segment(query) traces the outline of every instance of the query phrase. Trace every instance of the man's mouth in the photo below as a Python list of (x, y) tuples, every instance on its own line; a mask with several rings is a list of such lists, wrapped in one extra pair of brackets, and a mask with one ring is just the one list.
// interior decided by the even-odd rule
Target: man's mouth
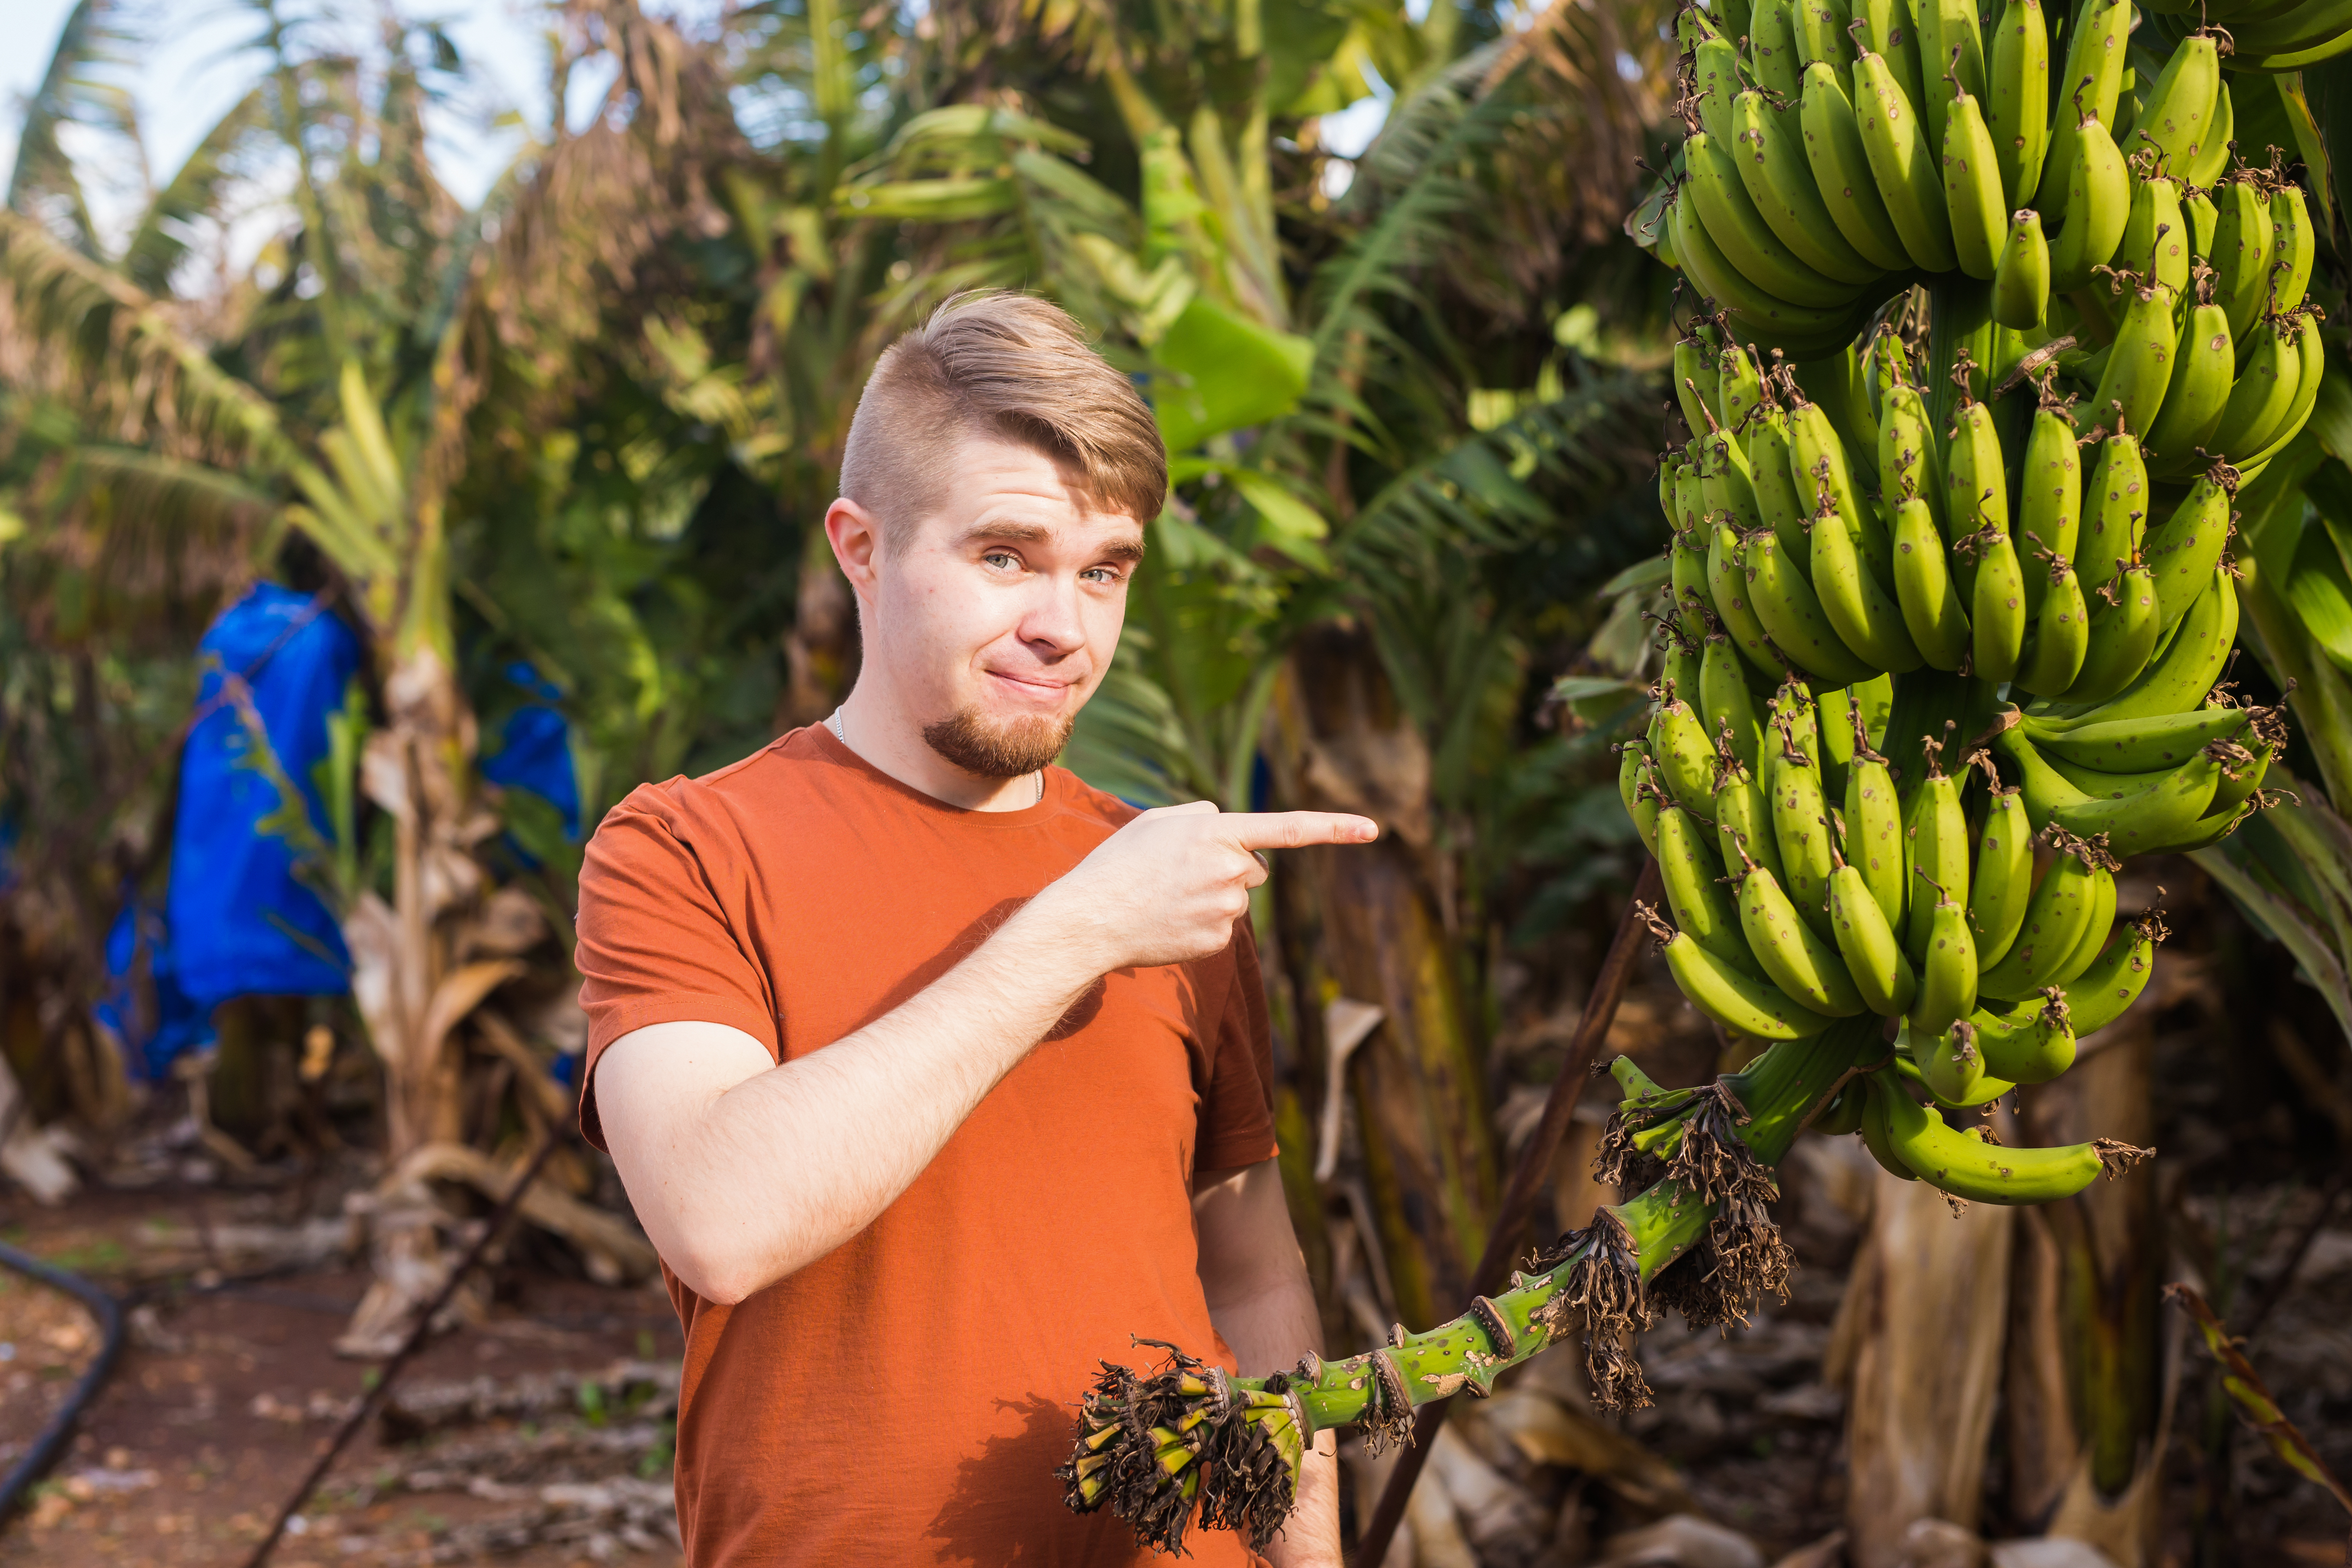
[(1044, 701), (1058, 700), (1074, 683), (1063, 679), (1036, 677), (1026, 677), (999, 670), (989, 670), (984, 673), (1026, 700)]

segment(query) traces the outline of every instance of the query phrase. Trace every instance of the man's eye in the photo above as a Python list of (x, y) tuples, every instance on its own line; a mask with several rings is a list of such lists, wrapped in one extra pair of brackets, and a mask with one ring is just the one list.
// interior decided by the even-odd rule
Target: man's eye
[(982, 557), (985, 563), (1003, 568), (1011, 568), (1018, 565), (1018, 558), (1008, 552), (998, 551), (989, 552)]
[(1114, 585), (1123, 580), (1123, 574), (1118, 568), (1105, 566), (1089, 569), (1080, 574), (1100, 584)]

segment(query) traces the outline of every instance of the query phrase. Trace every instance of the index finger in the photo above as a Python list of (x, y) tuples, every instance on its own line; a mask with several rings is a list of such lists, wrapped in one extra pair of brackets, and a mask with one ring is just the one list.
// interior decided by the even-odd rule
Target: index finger
[(1296, 847), (1314, 844), (1352, 844), (1371, 842), (1380, 835), (1377, 823), (1357, 815), (1295, 811), (1276, 813), (1227, 813), (1219, 819), (1219, 833), (1236, 847), (1248, 849)]

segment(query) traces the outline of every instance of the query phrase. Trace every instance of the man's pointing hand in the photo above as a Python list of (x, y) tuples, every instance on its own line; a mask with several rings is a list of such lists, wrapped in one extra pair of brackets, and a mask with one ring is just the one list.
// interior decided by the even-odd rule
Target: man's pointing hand
[(1187, 962), (1222, 952), (1248, 906), (1248, 891), (1267, 879), (1264, 849), (1369, 843), (1379, 836), (1376, 823), (1358, 816), (1311, 812), (1223, 813), (1211, 802), (1197, 802), (1143, 812), (1098, 846), (1077, 867), (1039, 894), (1030, 910), (1090, 950), (1096, 972)]

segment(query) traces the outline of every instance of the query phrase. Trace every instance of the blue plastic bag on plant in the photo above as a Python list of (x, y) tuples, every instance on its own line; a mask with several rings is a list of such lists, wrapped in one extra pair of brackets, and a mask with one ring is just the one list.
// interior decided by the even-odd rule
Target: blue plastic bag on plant
[(328, 718), (341, 706), (362, 654), (356, 636), (317, 598), (273, 584), (259, 584), (217, 617), (198, 646), (205, 670), (193, 726), (182, 757), (167, 904), (181, 987), (202, 1008), (245, 994), (332, 994), (348, 991), (350, 963), (337, 921), (317, 894), (297, 877), (295, 848), (262, 825), (281, 805), (278, 787), (257, 763), (257, 743), (263, 739), (323, 837), (331, 829), (313, 770), (329, 750)]

